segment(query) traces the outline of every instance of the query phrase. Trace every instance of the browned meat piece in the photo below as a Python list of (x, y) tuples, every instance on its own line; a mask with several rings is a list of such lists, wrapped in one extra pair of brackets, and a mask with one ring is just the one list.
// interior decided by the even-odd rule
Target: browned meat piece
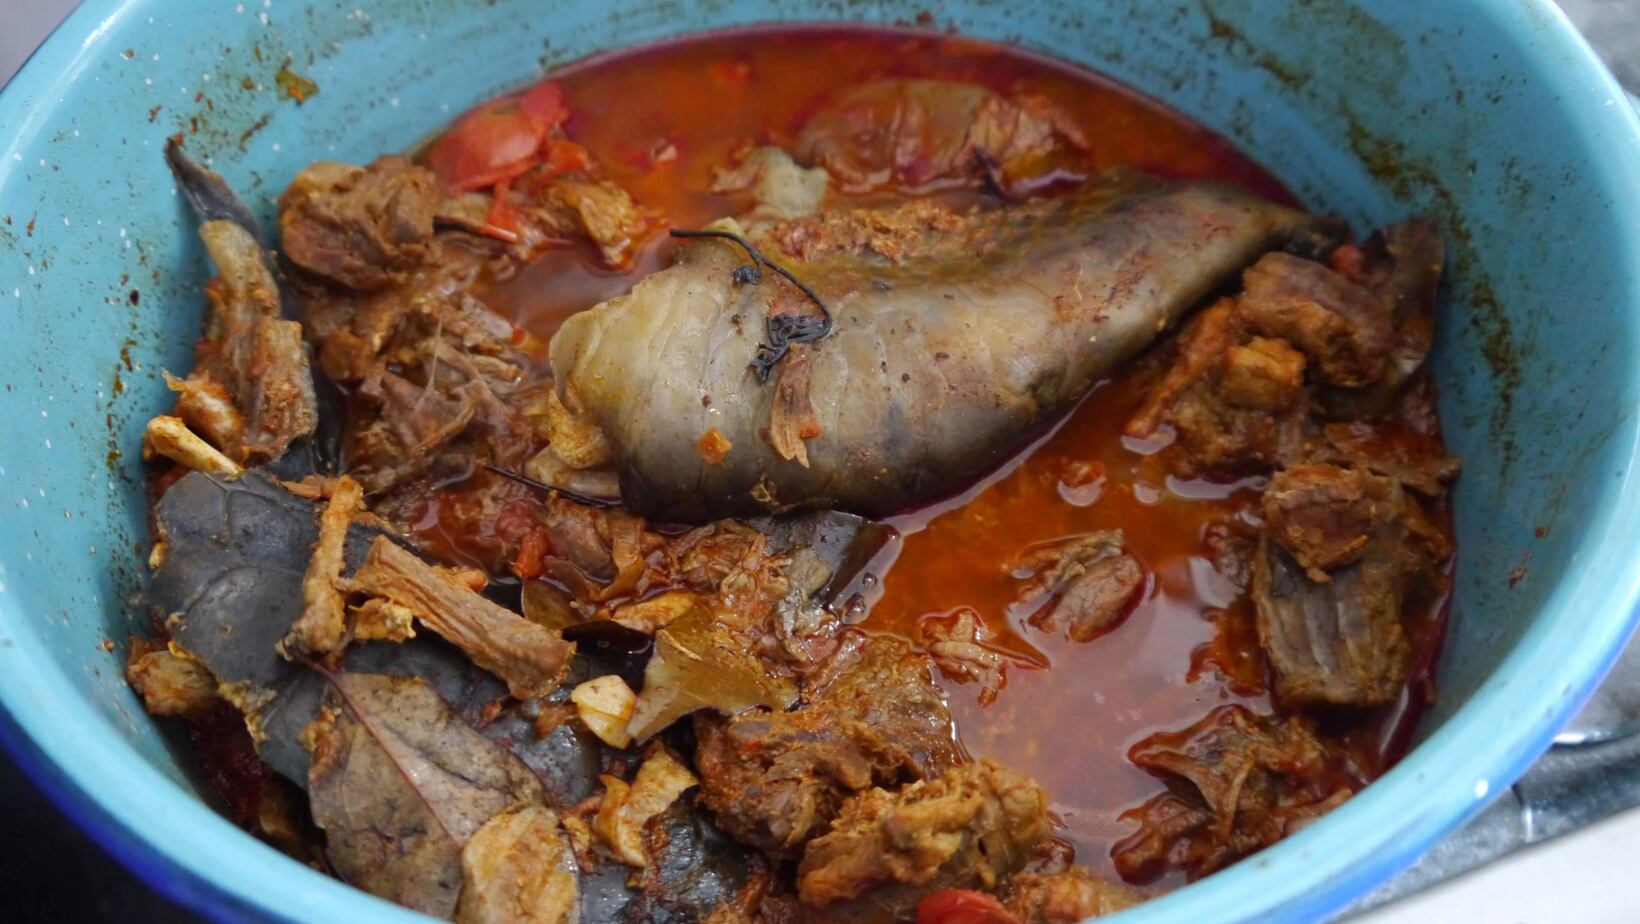
[(347, 590), (379, 597), (410, 610), (420, 622), (462, 650), (478, 665), (504, 679), (515, 696), (527, 698), (551, 692), (557, 685), (576, 647), (555, 634), (493, 603), (440, 570), (428, 565), (384, 536), (376, 538), (364, 563), (343, 585)]
[(576, 860), (560, 831), (556, 814), (540, 806), (528, 806), (493, 817), (474, 832), (461, 851), (461, 863), (464, 881), (454, 917), (457, 924), (571, 924), (580, 917)]
[(1239, 300), (1238, 313), (1250, 329), (1265, 336), (1288, 340), (1313, 360), (1317, 379), (1326, 384), (1350, 387), (1368, 386), (1382, 377), (1384, 362), (1393, 342), (1393, 306), (1378, 293), (1357, 284), (1323, 264), (1282, 253), (1267, 254), (1243, 274), (1244, 291)]
[(1377, 705), (1393, 700), (1408, 676), (1410, 648), (1401, 616), (1408, 602), (1438, 579), (1439, 566), (1450, 554), (1450, 546), (1393, 479), (1329, 465), (1309, 464), (1290, 469), (1273, 477), (1264, 499), (1267, 533), (1255, 561), (1253, 591), (1260, 640), (1273, 668), (1275, 691), (1287, 704)]
[(1000, 891), (1005, 907), (1019, 918), (1022, 924), (1070, 924), (1114, 913), (1139, 904), (1147, 898), (1144, 894), (1124, 884), (1097, 877), (1083, 867), (1075, 866), (1065, 871), (1057, 873), (1020, 872), (1011, 877)]
[(1298, 456), (1304, 444), (1309, 401), (1302, 386), (1295, 395), (1289, 388), (1295, 365), (1291, 351), (1269, 341), (1255, 348), (1239, 315), (1236, 301), (1222, 300), (1193, 318), (1178, 337), (1174, 361), (1127, 425), (1126, 432), (1132, 437), (1149, 438), (1164, 424), (1172, 425), (1178, 438), (1168, 457), (1173, 468), (1185, 475), (1215, 474), (1272, 465)]
[(344, 596), (337, 585), (344, 567), (343, 552), (349, 526), (363, 506), (363, 492), (357, 482), (344, 475), (338, 481), (331, 497), (320, 516), (319, 536), (302, 582), (303, 612), (280, 644), (281, 653), (288, 657), (304, 655), (324, 657), (338, 652), (347, 642), (347, 628)]
[(1255, 566), (1253, 590), (1260, 641), (1270, 661), (1278, 697), (1294, 706), (1321, 704), (1373, 705), (1391, 701), (1407, 678), (1410, 651), (1401, 618), (1407, 576), (1399, 526), (1390, 525), (1391, 534), (1371, 540), (1357, 562), (1333, 572), (1326, 583), (1313, 582), (1285, 549), (1269, 538), (1262, 542)]
[(1283, 470), (1272, 476), (1262, 498), (1263, 512), (1269, 533), (1304, 569), (1312, 581), (1327, 582), (1327, 572), (1360, 559), (1373, 535), (1396, 513), (1391, 498), (1394, 488), (1392, 481), (1362, 471), (1325, 464), (1299, 464)]
[[(281, 318), (280, 295), (257, 242), (245, 229), (226, 219), (204, 223), (199, 231), (218, 273), (205, 287), (210, 310), (204, 334), (195, 349), (196, 366), (183, 387), (178, 410), (198, 421), (228, 457), (243, 465), (278, 458), (292, 442), (313, 432), (317, 422), (314, 388), (301, 324)], [(217, 405), (223, 395), (231, 395), (238, 415), (229, 414)]]
[(1116, 624), (1126, 613), (1145, 580), (1142, 565), (1124, 549), (1121, 530), (1108, 530), (1049, 543), (1028, 551), (1014, 563), (1013, 572), (1030, 576), (1018, 595), (1019, 606), (1034, 609), (1027, 622), (1045, 631), (1056, 632), (1061, 624), (1067, 625), (1070, 639), (1085, 643)]
[(902, 919), (923, 895), (946, 888), (995, 888), (1024, 862), (1027, 851), (1049, 832), (1046, 794), (1034, 781), (987, 760), (950, 769), (939, 777), (910, 784), (896, 793), (875, 787), (846, 801), (829, 832), (809, 843), (798, 869), (798, 894), (804, 905), (825, 909), (838, 921), (893, 921)]
[(1233, 346), (1227, 351), (1223, 362), (1222, 389), (1226, 400), (1235, 406), (1252, 410), (1279, 411), (1291, 408), (1302, 398), (1306, 363), (1303, 354), (1295, 350), (1284, 340), (1253, 337), (1244, 345)]
[(921, 188), (943, 183), (994, 184), (1011, 192), (1050, 170), (1054, 163), (1088, 144), (1074, 123), (1043, 98), (1026, 95), (1008, 100), (977, 84), (940, 80), (876, 80), (842, 92), (832, 106), (809, 121), (796, 141), (799, 158), (825, 169), (848, 192), (861, 192), (891, 186)]
[(958, 761), (951, 721), (942, 696), (931, 678), (927, 658), (912, 654), (904, 642), (885, 638), (868, 640), (860, 650), (858, 662), (846, 668), (806, 704), (789, 713), (750, 712), (725, 720), (706, 718), (696, 720), (699, 743), (696, 758), (704, 800), (727, 833), (776, 855), (794, 856), (808, 839), (825, 830), (847, 797), (875, 786), (890, 786), (935, 776)]
[(1402, 387), (1421, 368), (1433, 339), (1435, 299), (1444, 260), (1444, 243), (1434, 224), (1426, 219), (1415, 219), (1392, 225), (1373, 235), (1362, 247), (1363, 267), (1358, 280), (1388, 302), (1393, 318), (1393, 341), (1381, 374), (1372, 386), (1361, 389), (1327, 389), (1321, 394), (1322, 404), (1334, 419), (1377, 417), (1389, 407)]
[(924, 620), (918, 627), (919, 641), (937, 666), (945, 676), (958, 682), (977, 682), (982, 686), (977, 700), (982, 706), (993, 702), (1001, 689), (1006, 685), (1006, 667), (1009, 659), (1002, 653), (983, 644), (989, 634), (975, 612), (964, 607), (951, 619)]
[(565, 178), (556, 181), (549, 187), (547, 196), (549, 224), (562, 227), (563, 232), (587, 238), (596, 245), (605, 264), (612, 268), (624, 267), (630, 260), (635, 246), (649, 224), (650, 214), (638, 207), (624, 189), (606, 180), (585, 180)]
[(1170, 782), (1170, 791), (1123, 815), (1139, 821), (1139, 829), (1116, 845), (1111, 854), (1117, 870), (1126, 881), (1147, 881), (1169, 870), (1181, 870), (1195, 880), (1289, 834), (1296, 826), (1339, 804), (1354, 791), (1356, 784), (1345, 772), (1341, 759), (1328, 751), (1303, 718), (1258, 717), (1241, 706), (1221, 706), (1187, 729), (1151, 735), (1129, 750), (1133, 764)]
[(1317, 453), (1318, 458), (1344, 465), (1361, 465), (1375, 473), (1395, 479), (1408, 488), (1430, 497), (1439, 495), (1461, 470), (1461, 460), (1443, 453), (1438, 442), (1426, 439), (1415, 442), (1389, 439), (1377, 428), (1362, 422), (1328, 423), (1323, 429), (1325, 444)]
[(401, 155), (381, 157), (367, 167), (324, 161), (311, 164), (297, 175), (279, 200), (282, 249), (294, 264), (324, 279), (358, 291), (378, 290), (403, 280), (407, 271), (429, 257), (434, 214), (442, 197), (434, 174)]
[(217, 682), (208, 670), (196, 660), (178, 648), (168, 647), (133, 636), (130, 643), (126, 673), (127, 681), (142, 698), (146, 710), (152, 715), (198, 715), (218, 703)]

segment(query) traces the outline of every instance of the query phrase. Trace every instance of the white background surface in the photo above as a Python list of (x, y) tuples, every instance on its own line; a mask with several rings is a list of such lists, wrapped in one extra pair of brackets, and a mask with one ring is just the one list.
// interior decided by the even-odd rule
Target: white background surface
[[(1551, 842), (1531, 848), (1441, 886), (1353, 920), (1350, 924), (1635, 924), (1640, 924), (1640, 810), (1636, 810)], [(1640, 0), (1560, 0), (1570, 16), (1593, 40), (1630, 89), (1640, 89)], [(75, 5), (75, 0), (0, 0), (0, 84), (4, 83), (57, 22)]]

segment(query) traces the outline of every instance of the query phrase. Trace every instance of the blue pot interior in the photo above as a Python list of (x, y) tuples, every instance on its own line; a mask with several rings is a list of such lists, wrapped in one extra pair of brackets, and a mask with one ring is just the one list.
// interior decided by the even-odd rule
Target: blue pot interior
[[(1434, 707), (1420, 735), (1437, 735), (1488, 684), (1522, 723), (1507, 751), (1515, 772), (1598, 675), (1626, 632), (1636, 577), (1614, 559), (1613, 537), (1633, 533), (1638, 268), (1624, 203), (1635, 198), (1626, 163), (1590, 164), (1589, 151), (1625, 141), (1634, 131), (1627, 105), (1564, 37), (1547, 4), (1387, 2), (1270, 4), (1249, 0), (972, 3), (942, 4), (936, 25), (1082, 62), (1160, 99), (1223, 134), (1284, 180), (1311, 209), (1341, 215), (1361, 230), (1419, 212), (1437, 217), (1451, 245), (1435, 363), (1448, 442), (1465, 463), (1456, 496), (1460, 542), (1455, 604)], [(913, 21), (922, 6), (905, 1), (818, 5), (790, 0), (555, 4), (414, 0), (363, 10), (354, 3), (93, 1), (4, 99), (15, 121), (0, 153), (0, 311), (8, 321), (0, 412), (14, 423), (0, 457), (0, 495), (10, 512), (0, 551), (0, 660), (13, 667), (5, 705), (37, 739), (46, 702), (89, 723), (96, 714), (137, 757), (189, 788), (188, 771), (122, 682), (123, 639), (143, 626), (126, 602), (143, 579), (147, 537), (139, 434), (147, 418), (170, 404), (159, 370), (188, 368), (203, 306), (204, 256), (160, 156), (165, 137), (178, 132), (270, 217), (274, 198), (301, 166), (320, 158), (360, 161), (410, 146), (465, 107), (588, 53), (709, 27), (774, 20)], [(1299, 883), (1285, 912), (1339, 906), (1377, 872), (1353, 881)], [(1558, 673), (1511, 674), (1511, 655), (1574, 632)], [(287, 58), (321, 87), (302, 107), (276, 93), (272, 76)], [(1368, 806), (1315, 826), (1366, 830)], [(1448, 828), (1471, 806), (1422, 806)], [(1585, 77), (1549, 80), (1540, 68), (1555, 66)]]

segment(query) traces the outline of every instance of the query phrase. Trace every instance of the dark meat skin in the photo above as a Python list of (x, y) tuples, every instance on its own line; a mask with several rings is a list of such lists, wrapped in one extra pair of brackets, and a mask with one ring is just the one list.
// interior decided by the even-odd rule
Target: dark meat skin
[(696, 756), (704, 803), (713, 810), (720, 825), (735, 838), (777, 855), (794, 856), (808, 839), (824, 831), (849, 795), (877, 786), (891, 786), (936, 775), (957, 762), (951, 720), (924, 656), (913, 655), (903, 642), (885, 638), (866, 641), (857, 662), (819, 692), (812, 701), (789, 713), (750, 712), (725, 720), (706, 718), (696, 723), (699, 745)]
[[(1001, 462), (1037, 426), (1060, 412), (1260, 254), (1318, 228), (1317, 220), (1223, 186), (1161, 186), (1129, 177), (1088, 184), (1062, 197), (959, 214), (921, 201), (891, 208), (815, 215), (771, 227), (759, 239), (765, 253), (808, 281), (836, 318), (832, 335), (807, 347), (806, 400), (793, 402), (780, 377), (765, 386), (749, 371), (770, 313), (812, 312), (813, 306), (784, 281), (738, 286), (732, 278), (745, 253), (724, 241), (699, 241), (682, 248), (676, 265), (646, 278), (630, 293), (567, 320), (550, 345), (559, 396), (568, 412), (595, 423), (607, 437), (625, 501), (638, 512), (680, 522), (805, 506), (881, 514), (949, 490)], [(734, 447), (712, 462), (696, 449), (702, 435), (714, 428)], [(797, 418), (795, 430), (782, 427), (781, 407)]]

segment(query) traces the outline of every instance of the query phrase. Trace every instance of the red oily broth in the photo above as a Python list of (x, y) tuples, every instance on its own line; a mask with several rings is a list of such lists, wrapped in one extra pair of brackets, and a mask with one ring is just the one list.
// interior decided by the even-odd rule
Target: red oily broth
[[(941, 679), (969, 754), (998, 759), (1039, 779), (1080, 862), (1109, 874), (1108, 850), (1132, 828), (1120, 812), (1163, 790), (1163, 784), (1127, 761), (1127, 749), (1152, 732), (1184, 727), (1223, 703), (1242, 703), (1261, 713), (1272, 709), (1248, 597), (1209, 562), (1203, 530), (1212, 521), (1256, 515), (1259, 478), (1224, 484), (1169, 477), (1152, 447), (1125, 439), (1121, 429), (1158, 370), (1142, 361), (1093, 392), (1075, 411), (1009, 464), (962, 495), (893, 519), (903, 538), (879, 560), (861, 626), (916, 640), (920, 623), (967, 606), (984, 622), (993, 646), (1015, 658), (999, 697), (981, 706), (977, 686)], [(1084, 69), (1007, 47), (945, 34), (886, 27), (754, 27), (683, 38), (589, 58), (549, 76), (561, 84), (571, 113), (565, 133), (587, 148), (603, 173), (673, 227), (695, 227), (744, 208), (744, 200), (711, 192), (715, 172), (752, 144), (787, 144), (833, 92), (879, 77), (929, 77), (977, 81), (999, 92), (1044, 95), (1077, 120), (1091, 145), (1090, 168), (1131, 165), (1171, 179), (1222, 178), (1284, 203), (1294, 201), (1281, 184), (1225, 141), (1163, 106)], [(1118, 627), (1084, 644), (1015, 623), (1008, 607), (1019, 587), (1008, 565), (1027, 545), (1099, 529), (1119, 529), (1148, 572), (1143, 598)], [(589, 250), (553, 250), (509, 278), (490, 281), (484, 298), (545, 343), (565, 317), (618, 294), (671, 260), (671, 244), (657, 229), (625, 270), (606, 270)], [(1378, 775), (1396, 755), (1428, 694), (1428, 673), (1439, 643), (1443, 600), (1412, 625), (1419, 674), (1402, 704), (1333, 730), (1349, 742), (1363, 780)], [(440, 535), (452, 551), (493, 537)]]

